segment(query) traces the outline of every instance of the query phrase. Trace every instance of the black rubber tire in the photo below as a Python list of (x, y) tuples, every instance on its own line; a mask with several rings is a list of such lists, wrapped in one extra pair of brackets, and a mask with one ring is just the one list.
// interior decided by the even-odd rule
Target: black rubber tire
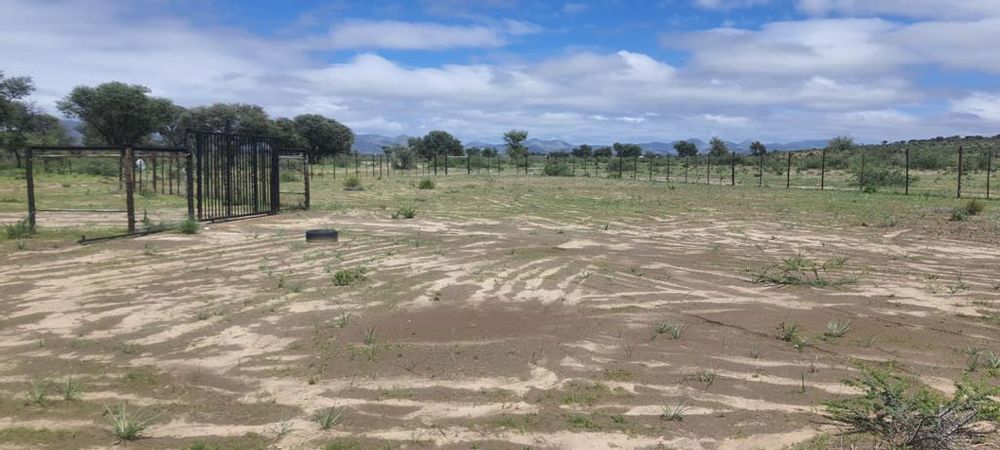
[(319, 229), (317, 230), (308, 230), (306, 233), (306, 242), (323, 241), (338, 242), (338, 233), (336, 230), (328, 229)]

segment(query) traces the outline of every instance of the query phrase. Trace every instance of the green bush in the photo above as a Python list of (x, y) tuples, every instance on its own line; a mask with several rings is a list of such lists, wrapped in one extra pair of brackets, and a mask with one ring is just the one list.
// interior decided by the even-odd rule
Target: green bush
[(31, 232), (30, 226), (27, 217), (15, 223), (6, 225), (4, 227), (5, 236), (9, 239), (22, 239), (30, 236)]
[(361, 181), (359, 177), (352, 175), (346, 178), (343, 182), (344, 190), (361, 190), (363, 189)]
[(892, 168), (884, 166), (866, 166), (863, 172), (860, 169), (860, 165), (849, 169), (851, 176), (849, 181), (850, 185), (862, 187), (864, 189), (883, 187), (900, 186), (905, 186), (906, 182), (906, 176), (904, 171), (896, 168)]
[(549, 162), (544, 166), (543, 173), (546, 176), (573, 176), (573, 172), (570, 166), (564, 162)]
[(435, 182), (432, 179), (426, 178), (420, 181), (418, 185), (418, 189), (425, 190), (431, 190), (435, 188), (436, 186)]
[(181, 233), (186, 234), (196, 234), (200, 229), (200, 223), (196, 220), (188, 218), (181, 222), (178, 228)]
[(951, 221), (963, 221), (972, 216), (978, 215), (986, 209), (986, 204), (980, 200), (976, 199), (972, 199), (957, 207), (952, 210)]
[(860, 377), (847, 380), (845, 384), (862, 390), (862, 396), (826, 402), (827, 412), (831, 419), (851, 427), (849, 432), (870, 434), (880, 440), (889, 448), (932, 449), (964, 447), (963, 442), (973, 433), (967, 426), (977, 419), (992, 418), (998, 409), (998, 403), (991, 397), (1000, 393), (1000, 388), (967, 384), (957, 384), (955, 394), (949, 399), (923, 386), (916, 385), (910, 380), (880, 369), (862, 366)]
[(333, 281), (335, 286), (347, 286), (355, 282), (366, 280), (366, 273), (367, 271), (365, 267), (359, 267), (352, 269), (345, 269), (337, 271), (334, 275), (334, 279)]
[(402, 218), (406, 219), (410, 219), (414, 218), (416, 214), (416, 210), (411, 206), (404, 206), (400, 207), (398, 211), (392, 215), (392, 219), (398, 219)]

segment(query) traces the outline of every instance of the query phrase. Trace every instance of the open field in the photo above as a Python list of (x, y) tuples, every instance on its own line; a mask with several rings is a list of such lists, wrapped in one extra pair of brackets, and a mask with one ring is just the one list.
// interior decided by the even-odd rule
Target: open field
[[(983, 213), (960, 222), (948, 220), (959, 201), (949, 198), (700, 185), (590, 178), (438, 176), (435, 190), (417, 189), (418, 177), (364, 178), (365, 191), (346, 192), (328, 175), (313, 179), (312, 211), (207, 226), (197, 236), (165, 233), (80, 247), (65, 232), (46, 230), (32, 240), (0, 242), (0, 448), (102, 448), (115, 446), (106, 411), (125, 409), (149, 421), (140, 448), (344, 448), (648, 448), (715, 449), (783, 448), (816, 438), (806, 448), (838, 448), (837, 428), (823, 416), (822, 402), (858, 393), (841, 381), (858, 374), (857, 361), (889, 366), (947, 394), (961, 376), (998, 384), (997, 371), (970, 365), (968, 348), (1000, 353), (1000, 204), (989, 200)], [(805, 265), (804, 286), (754, 282), (778, 272), (790, 260)], [(341, 230), (338, 244), (304, 244), (303, 231), (324, 226)], [(0, 201), (0, 224), (13, 222), (24, 213), (17, 201)], [(343, 414), (326, 431), (312, 418), (326, 407)], [(775, 337), (779, 326), (798, 325), (800, 339), (787, 342)], [(824, 335), (829, 321), (851, 322), (841, 337)], [(16, 180), (3, 180), (1, 198), (17, 199)], [(663, 410), (682, 407), (682, 420), (666, 420)], [(403, 206), (416, 211), (413, 219), (391, 218)], [(156, 197), (163, 210), (179, 207), (172, 199)], [(994, 431), (982, 438), (995, 446), (1000, 440)]]

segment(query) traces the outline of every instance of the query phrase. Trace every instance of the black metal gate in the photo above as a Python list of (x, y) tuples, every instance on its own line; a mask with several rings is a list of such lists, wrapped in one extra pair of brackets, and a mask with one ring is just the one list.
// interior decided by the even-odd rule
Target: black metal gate
[(253, 136), (195, 131), (191, 131), (188, 137), (193, 143), (195, 166), (196, 206), (198, 220), (218, 220), (265, 214), (274, 214), (279, 211), (280, 195), (278, 187), (278, 161), (280, 150), (275, 139), (267, 136)]

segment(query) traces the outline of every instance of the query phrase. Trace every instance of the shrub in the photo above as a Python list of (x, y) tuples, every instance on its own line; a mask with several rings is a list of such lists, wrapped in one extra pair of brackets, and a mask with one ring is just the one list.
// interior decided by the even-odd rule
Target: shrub
[(404, 206), (400, 207), (398, 211), (392, 215), (392, 219), (398, 219), (402, 218), (407, 219), (411, 219), (415, 217), (416, 211), (412, 206)]
[(986, 209), (985, 203), (977, 199), (972, 199), (957, 207), (952, 210), (951, 221), (965, 221), (968, 217), (977, 215)]
[(862, 396), (826, 402), (828, 416), (833, 420), (849, 426), (852, 433), (864, 433), (872, 435), (891, 448), (926, 449), (956, 448), (973, 433), (967, 426), (979, 417), (994, 415), (1000, 406), (991, 396), (997, 395), (1000, 391), (997, 387), (975, 386), (968, 384), (957, 384), (955, 393), (950, 400), (924, 386), (916, 386), (910, 381), (884, 370), (862, 366), (860, 377), (847, 380), (845, 384), (863, 390)]
[(317, 423), (322, 430), (328, 430), (340, 423), (345, 413), (345, 408), (330, 407), (315, 411), (312, 417), (312, 420)]
[(116, 410), (106, 407), (105, 415), (111, 426), (113, 434), (118, 438), (120, 442), (133, 441), (142, 437), (142, 433), (146, 430), (153, 419), (152, 417), (143, 417), (139, 414), (131, 413), (127, 412), (124, 405)]
[(418, 185), (418, 189), (425, 190), (433, 190), (436, 185), (435, 183), (432, 179), (426, 178), (420, 181)]
[(851, 175), (849, 183), (853, 186), (859, 186), (866, 192), (874, 192), (880, 187), (905, 186), (906, 182), (906, 175), (904, 171), (896, 168), (892, 168), (885, 166), (867, 165), (862, 173), (859, 166), (848, 169)]
[(361, 190), (363, 189), (361, 181), (358, 176), (351, 175), (346, 178), (343, 182), (344, 190)]
[(339, 271), (334, 274), (334, 286), (347, 286), (355, 282), (366, 280), (366, 273), (367, 271), (365, 267), (359, 267), (352, 269), (344, 269)]
[(564, 176), (566, 177), (573, 176), (573, 172), (571, 167), (564, 162), (549, 162), (544, 166), (543, 173), (546, 176)]
[(186, 234), (196, 234), (200, 229), (200, 224), (198, 221), (191, 218), (188, 218), (181, 222), (178, 229), (181, 233)]
[(4, 227), (5, 236), (9, 239), (22, 239), (28, 237), (31, 233), (30, 226), (27, 217), (15, 223), (6, 225)]

